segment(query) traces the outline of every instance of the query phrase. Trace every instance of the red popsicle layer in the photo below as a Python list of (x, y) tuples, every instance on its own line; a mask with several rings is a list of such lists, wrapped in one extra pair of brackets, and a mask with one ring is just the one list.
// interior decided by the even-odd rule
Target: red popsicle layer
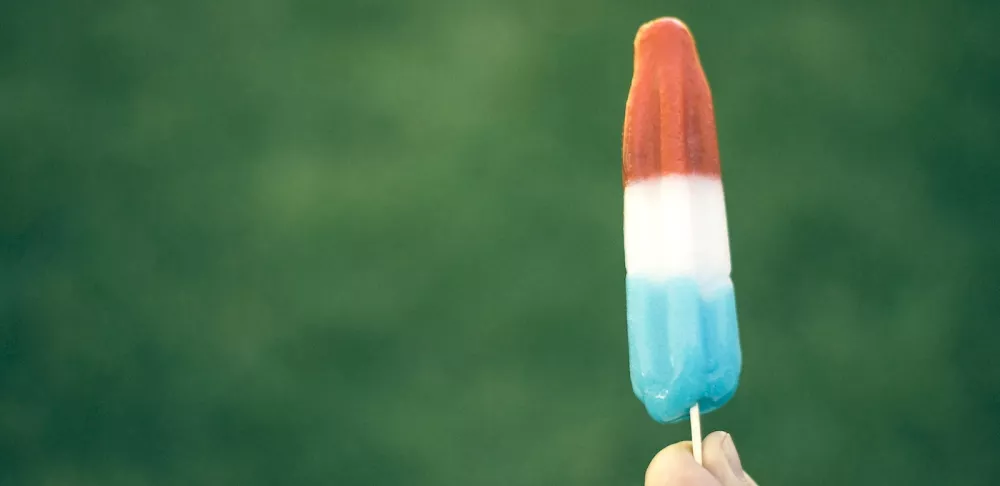
[(639, 29), (634, 42), (634, 73), (626, 107), (623, 140), (623, 185), (665, 175), (702, 175), (716, 178), (720, 176), (720, 165), (712, 97), (696, 49), (693, 37), (685, 24), (675, 18), (662, 18), (647, 23)]

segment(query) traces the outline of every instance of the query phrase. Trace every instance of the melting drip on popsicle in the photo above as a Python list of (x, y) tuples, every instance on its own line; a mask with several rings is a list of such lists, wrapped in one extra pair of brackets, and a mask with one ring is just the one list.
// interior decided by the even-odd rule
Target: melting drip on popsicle
[(736, 391), (742, 363), (730, 263), (728, 234), (712, 97), (689, 29), (677, 19), (659, 19), (643, 25), (636, 34), (633, 78), (626, 109), (623, 139), (624, 226), (630, 371), (633, 391), (656, 421), (667, 423), (686, 419), (692, 406), (698, 405), (703, 414), (723, 406)]

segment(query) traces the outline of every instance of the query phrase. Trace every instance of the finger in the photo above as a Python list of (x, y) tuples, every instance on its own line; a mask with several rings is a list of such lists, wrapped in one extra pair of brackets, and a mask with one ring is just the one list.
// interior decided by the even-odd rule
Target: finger
[(645, 486), (720, 486), (719, 481), (715, 479), (709, 471), (696, 463), (693, 456), (690, 442), (680, 442), (667, 447), (661, 451), (654, 457), (646, 471)]
[(731, 435), (724, 432), (719, 431), (711, 433), (704, 441), (704, 466), (724, 486), (743, 486), (755, 484), (745, 473)]

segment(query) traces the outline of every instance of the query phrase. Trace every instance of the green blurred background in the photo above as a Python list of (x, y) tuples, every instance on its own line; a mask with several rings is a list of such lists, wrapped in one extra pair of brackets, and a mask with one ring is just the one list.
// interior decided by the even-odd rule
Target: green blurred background
[(740, 391), (727, 407), (705, 417), (705, 428), (732, 431), (745, 465), (763, 486), (810, 484), (986, 485), (1000, 480), (1000, 286), (1000, 216), (995, 194), (1000, 182), (1000, 6), (995, 2), (716, 2), (279, 0), (143, 1), (6, 0), (0, 3), (0, 485), (606, 485), (641, 484), (645, 466), (659, 448), (689, 436), (687, 425), (660, 426), (648, 419), (628, 385), (621, 226), (620, 131), (631, 70), (631, 40), (641, 22), (673, 14), (690, 24), (715, 93), (745, 360)]

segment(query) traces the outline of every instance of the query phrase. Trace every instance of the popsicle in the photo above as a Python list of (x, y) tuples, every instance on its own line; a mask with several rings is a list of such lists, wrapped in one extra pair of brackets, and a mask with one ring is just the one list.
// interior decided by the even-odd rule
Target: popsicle
[(623, 138), (624, 232), (628, 342), (632, 388), (652, 418), (661, 423), (673, 423), (691, 417), (693, 427), (700, 414), (710, 412), (724, 405), (735, 394), (741, 371), (742, 361), (731, 272), (729, 240), (712, 97), (688, 26), (676, 19), (661, 18), (641, 26), (634, 41), (634, 71), (626, 108)]

